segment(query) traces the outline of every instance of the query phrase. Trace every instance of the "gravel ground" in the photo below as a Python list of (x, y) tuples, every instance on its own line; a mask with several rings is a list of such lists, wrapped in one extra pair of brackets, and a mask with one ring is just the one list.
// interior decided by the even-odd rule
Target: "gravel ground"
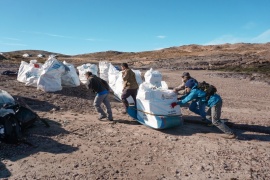
[[(22, 144), (16, 145), (0, 144), (0, 178), (17, 179), (240, 179), (270, 179), (270, 134), (269, 130), (270, 124), (270, 96), (268, 84), (237, 76), (227, 75), (221, 72), (200, 70), (188, 72), (199, 81), (204, 80), (215, 85), (224, 101), (222, 112), (222, 119), (227, 120), (230, 127), (234, 130), (238, 137), (237, 139), (229, 140), (221, 138), (221, 132), (215, 127), (209, 127), (201, 122), (199, 117), (189, 111), (186, 107), (182, 107), (182, 111), (185, 122), (183, 126), (164, 130), (155, 130), (140, 124), (128, 116), (121, 114), (121, 104), (115, 100), (111, 94), (110, 98), (115, 122), (99, 121), (92, 105), (94, 97), (83, 85), (75, 88), (65, 88), (61, 91), (53, 93), (45, 93), (32, 87), (25, 87), (23, 83), (18, 82), (15, 77), (0, 76), (0, 89), (5, 90), (15, 97), (23, 98), (28, 105), (42, 118), (46, 120), (52, 127), (47, 128), (40, 122), (36, 122), (34, 127), (28, 129), (24, 134), (25, 139), (33, 145)], [(184, 71), (177, 70), (159, 69), (170, 88), (179, 85), (180, 74)], [(4, 65), (0, 70), (16, 70), (19, 65)]]

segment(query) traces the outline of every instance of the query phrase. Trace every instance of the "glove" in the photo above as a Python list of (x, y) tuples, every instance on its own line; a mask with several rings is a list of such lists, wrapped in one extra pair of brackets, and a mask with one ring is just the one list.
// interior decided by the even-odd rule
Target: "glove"
[(171, 107), (174, 108), (174, 107), (178, 105), (176, 104), (178, 103), (175, 102), (171, 103)]

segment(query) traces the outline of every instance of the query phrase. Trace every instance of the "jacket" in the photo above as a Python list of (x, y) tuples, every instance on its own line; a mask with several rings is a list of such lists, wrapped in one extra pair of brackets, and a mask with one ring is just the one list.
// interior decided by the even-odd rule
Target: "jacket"
[(96, 75), (92, 75), (87, 79), (86, 86), (87, 88), (92, 90), (94, 92), (101, 95), (100, 93), (107, 91), (106, 93), (102, 93), (104, 94), (108, 93), (107, 89), (103, 86), (105, 85), (102, 85), (100, 80), (99, 79)]
[(216, 105), (217, 103), (221, 101), (222, 103), (222, 98), (219, 96), (221, 95), (215, 94), (211, 96), (210, 97), (207, 103), (207, 106), (211, 108), (212, 107)]
[(206, 93), (203, 91), (199, 89), (197, 89), (197, 84), (191, 89), (190, 93), (180, 98), (182, 99), (176, 103), (179, 105), (181, 105), (185, 104), (190, 101), (195, 99), (205, 103), (205, 99)]
[(123, 89), (138, 89), (138, 85), (136, 79), (135, 73), (129, 68), (127, 69), (123, 71), (122, 70), (123, 85)]

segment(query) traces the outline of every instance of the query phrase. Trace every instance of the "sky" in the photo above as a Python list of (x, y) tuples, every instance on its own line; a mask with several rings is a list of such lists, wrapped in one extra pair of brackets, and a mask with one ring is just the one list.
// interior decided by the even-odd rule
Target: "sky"
[(265, 43), (270, 42), (270, 0), (42, 0), (0, 0), (0, 52), (6, 52), (18, 50), (41, 50), (70, 55), (74, 55), (97, 52), (109, 51), (134, 52), (149, 51), (178, 46), (194, 44), (203, 45), (213, 45), (229, 43)]

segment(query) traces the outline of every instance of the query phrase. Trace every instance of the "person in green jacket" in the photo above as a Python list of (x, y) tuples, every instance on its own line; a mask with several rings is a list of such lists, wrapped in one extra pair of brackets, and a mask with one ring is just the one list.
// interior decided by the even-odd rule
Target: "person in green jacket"
[(127, 63), (123, 63), (121, 64), (122, 72), (123, 84), (123, 88), (121, 98), (125, 109), (121, 112), (126, 115), (129, 104), (127, 100), (128, 97), (131, 96), (133, 98), (135, 106), (136, 106), (136, 99), (138, 88), (139, 87), (137, 82), (136, 79), (135, 73), (129, 68)]

